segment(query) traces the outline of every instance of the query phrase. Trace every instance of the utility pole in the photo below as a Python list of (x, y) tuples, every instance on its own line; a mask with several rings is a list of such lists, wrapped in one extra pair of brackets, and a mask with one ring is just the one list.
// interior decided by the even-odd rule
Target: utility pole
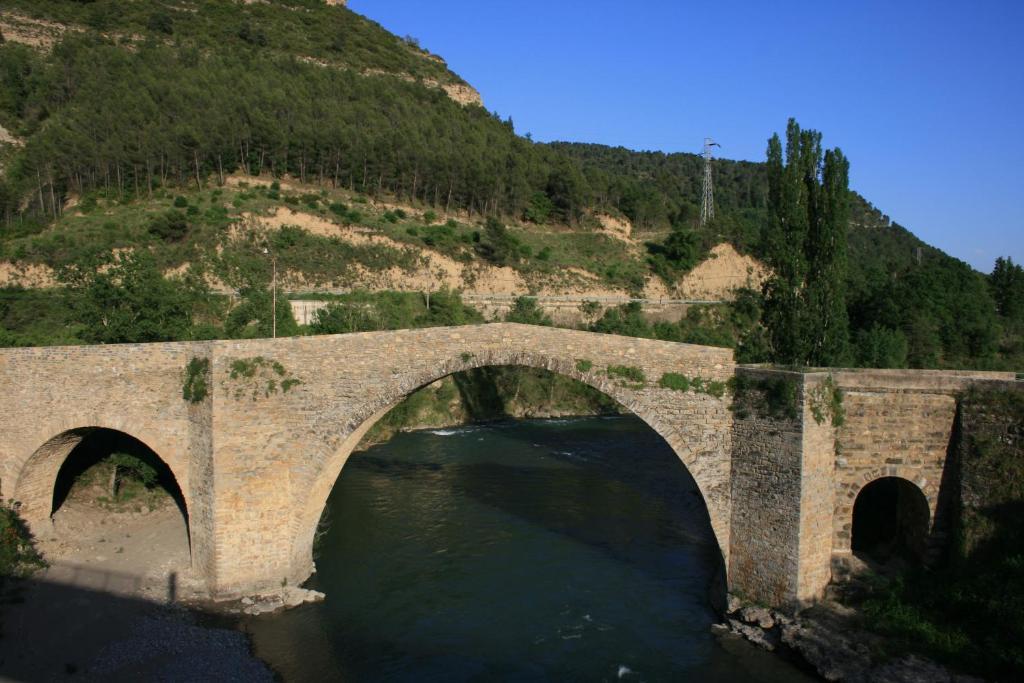
[(272, 338), (276, 338), (276, 260), (276, 256), (270, 252), (268, 248), (264, 247), (262, 252), (266, 255), (270, 255), (272, 266)]
[(710, 138), (705, 138), (703, 151), (704, 163), (703, 195), (700, 221), (701, 227), (705, 227), (707, 223), (713, 220), (715, 216), (713, 190), (712, 161), (712, 147), (722, 147)]

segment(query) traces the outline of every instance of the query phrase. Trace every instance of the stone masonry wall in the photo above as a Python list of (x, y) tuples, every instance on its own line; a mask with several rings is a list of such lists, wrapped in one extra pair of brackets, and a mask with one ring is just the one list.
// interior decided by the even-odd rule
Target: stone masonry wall
[[(545, 369), (583, 381), (623, 404), (665, 439), (699, 485), (735, 591), (771, 605), (815, 600), (828, 580), (828, 555), (849, 550), (850, 514), (859, 487), (878, 476), (903, 476), (923, 488), (934, 515), (959, 392), (975, 384), (1005, 383), (1012, 374), (848, 371), (797, 373), (761, 368), (735, 368), (730, 350), (506, 323), (463, 327), (264, 340), (0, 350), (0, 497), (16, 501), (36, 533), (48, 532), (55, 476), (68, 454), (90, 428), (118, 429), (146, 443), (167, 463), (180, 485), (188, 509), (194, 572), (215, 596), (226, 597), (303, 581), (313, 570), (312, 541), (325, 502), (351, 451), (371, 425), (412, 391), (454, 372), (490, 365), (520, 365)], [(757, 410), (729, 412), (729, 397), (659, 387), (658, 380), (669, 372), (720, 383), (738, 375), (787, 378), (797, 386), (795, 414), (782, 417)], [(814, 393), (830, 375), (845, 391), (846, 424), (836, 433), (829, 422), (814, 419)], [(209, 360), (208, 396), (194, 404), (182, 398), (185, 369), (192, 357)], [(643, 382), (608, 373), (616, 365), (644, 373)]]
[[(176, 479), (190, 511), (199, 509), (214, 496), (210, 480), (204, 473), (193, 473), (191, 456), (194, 431), (188, 404), (182, 400), (182, 370), (198, 346), (194, 344), (113, 345), (109, 346), (6, 349), (0, 352), (0, 475), (0, 497), (19, 503), (23, 515), (37, 534), (49, 533), (54, 481), (62, 462), (88, 428), (108, 428), (122, 431), (146, 443), (168, 464)], [(199, 523), (200, 531), (193, 538), (193, 550), (200, 556), (209, 551), (210, 525)]]
[[(797, 592), (799, 560), (801, 451), (803, 429), (799, 415), (790, 416), (769, 413), (764, 392), (755, 387), (745, 396), (738, 396), (734, 405), (735, 419), (733, 426), (731, 548), (728, 571), (731, 590), (761, 604), (780, 605), (793, 602)], [(752, 383), (767, 381), (786, 381), (798, 385), (802, 380), (799, 374), (737, 367), (737, 375)]]
[[(304, 580), (310, 571), (313, 534), (327, 498), (360, 433), (413, 390), (454, 372), (482, 366), (510, 364), (544, 368), (591, 384), (629, 408), (668, 441), (698, 483), (708, 505), (710, 520), (725, 556), (729, 548), (730, 415), (723, 399), (693, 392), (683, 393), (656, 387), (663, 372), (675, 372), (723, 382), (732, 374), (731, 352), (727, 350), (505, 323), (465, 327), (316, 337), (215, 343), (212, 374), (214, 390), (213, 404), (218, 573), (217, 591), (229, 595), (250, 587), (255, 579), (274, 586)], [(252, 393), (250, 384), (229, 378), (233, 361), (259, 357), (280, 363), (287, 373), (302, 382), (287, 391)], [(606, 367), (617, 365), (641, 368), (648, 380), (641, 385), (608, 375)], [(257, 511), (251, 504), (254, 497), (261, 501)]]
[(845, 423), (837, 435), (839, 450), (836, 457), (835, 492), (835, 511), (833, 517), (833, 554), (836, 568), (841, 569), (850, 552), (853, 507), (858, 493), (870, 482), (883, 477), (899, 477), (911, 482), (921, 490), (928, 502), (930, 526), (934, 527), (940, 499), (954, 493), (945, 491), (944, 475), (948, 462), (957, 408), (957, 398), (970, 388), (1003, 385), (1013, 380), (1013, 373), (948, 371), (865, 370), (861, 371), (836, 371), (832, 374), (844, 392)]
[(801, 456), (799, 557), (796, 593), (798, 601), (806, 603), (820, 598), (831, 578), (830, 564), (832, 548), (836, 454), (836, 429), (833, 425), (834, 416), (829, 404), (833, 382), (827, 373), (804, 374), (801, 396), (802, 443)]

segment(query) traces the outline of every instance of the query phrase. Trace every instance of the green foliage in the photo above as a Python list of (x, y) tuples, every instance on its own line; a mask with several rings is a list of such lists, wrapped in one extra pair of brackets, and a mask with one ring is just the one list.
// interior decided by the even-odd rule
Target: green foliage
[(477, 310), (463, 303), (458, 293), (442, 290), (425, 297), (417, 293), (395, 292), (357, 292), (333, 298), (332, 303), (319, 311), (309, 329), (315, 334), (332, 334), (367, 331), (403, 329), (469, 324), (483, 322), (483, 318)]
[(682, 392), (688, 391), (690, 387), (690, 381), (688, 377), (677, 373), (664, 373), (658, 383), (660, 387)]
[(662, 244), (647, 242), (647, 248), (650, 255), (648, 261), (652, 270), (671, 286), (683, 275), (694, 267), (700, 260), (706, 256), (706, 251), (702, 250), (697, 233), (685, 228), (673, 228)]
[(522, 255), (523, 244), (513, 235), (509, 231), (506, 226), (494, 217), (487, 217), (482, 238), (477, 245), (477, 251), (482, 258), (498, 266), (508, 265), (519, 260)]
[(907, 339), (902, 331), (888, 328), (876, 324), (868, 330), (860, 329), (855, 333), (853, 346), (858, 366), (874, 368), (903, 368), (907, 367), (908, 349)]
[(78, 345), (83, 342), (78, 335), (78, 327), (71, 307), (73, 297), (64, 289), (32, 290), (11, 287), (0, 289), (0, 346)]
[(550, 198), (543, 192), (535, 192), (531, 197), (530, 202), (525, 209), (523, 213), (524, 220), (538, 224), (543, 224), (547, 222), (554, 211), (554, 205)]
[[(462, 83), (444, 64), (348, 10), (309, 0), (230, 6), (211, 0), (190, 2), (186, 11), (144, 3), (7, 0), (12, 11), (83, 28), (65, 33), (53, 50), (44, 52), (9, 42), (0, 46), (0, 119), (27, 142), (4, 153), (5, 178), (0, 184), (1, 252), (5, 260), (63, 266), (89, 263), (90, 252), (150, 246), (161, 270), (206, 260), (223, 280), (222, 261), (245, 260), (221, 240), (242, 206), (255, 212), (282, 198), (277, 180), (266, 190), (205, 189), (228, 173), (274, 174), (360, 194), (341, 202), (341, 191), (288, 193), (284, 200), (355, 223), (414, 230), (425, 245), (468, 262), (473, 253), (526, 272), (553, 273), (570, 266), (597, 273), (605, 283), (639, 295), (651, 270), (670, 280), (691, 265), (693, 253), (721, 240), (768, 261), (785, 286), (770, 287), (767, 318), (743, 326), (723, 317), (655, 328), (614, 313), (603, 325), (618, 333), (733, 346), (742, 361), (764, 361), (781, 350), (806, 362), (902, 365), (898, 332), (907, 340), (907, 366), (1018, 368), (1024, 359), (1024, 323), (1014, 316), (1019, 266), (1000, 261), (989, 280), (924, 244), (845, 188), (846, 161), (837, 152), (822, 153), (817, 134), (791, 126), (785, 167), (779, 140), (768, 164), (715, 161), (717, 220), (703, 229), (696, 225), (702, 163), (699, 155), (644, 152), (586, 144), (538, 144), (515, 135), (512, 125), (478, 107), (461, 107), (425, 82)], [(431, 225), (440, 211), (464, 211), (472, 222), (522, 217), (529, 222), (591, 225), (597, 212), (629, 217), (636, 232), (651, 234), (651, 264), (623, 251), (621, 242), (601, 233), (483, 228), (477, 237), (450, 219), (447, 234), (404, 224), (399, 208), (380, 218), (368, 202), (381, 196), (425, 207), (424, 222)], [(359, 265), (372, 271), (418, 265), (400, 250), (292, 232), (279, 264), (316, 282), (349, 288)], [(842, 289), (856, 350), (848, 355), (836, 351), (842, 337)], [(842, 276), (844, 210), (851, 200), (848, 274)], [(232, 326), (232, 335), (268, 334), (251, 330), (259, 315)], [(80, 216), (60, 211), (71, 195), (81, 196)], [(9, 328), (0, 343), (26, 343), (28, 337)], [(364, 76), (369, 73), (408, 74), (412, 79)], [(170, 204), (186, 216), (160, 215)]]
[(250, 288), (242, 291), (241, 302), (230, 311), (225, 321), (224, 331), (230, 338), (245, 339), (270, 337), (274, 331), (273, 327), (272, 312), (276, 317), (276, 332), (279, 337), (296, 336), (299, 332), (298, 325), (294, 318), (290, 304), (283, 296), (278, 295), (275, 308), (272, 292), (262, 288)]
[(234, 385), (232, 396), (236, 401), (248, 396), (253, 401), (272, 396), (278, 392), (287, 393), (296, 386), (302, 384), (301, 380), (295, 377), (280, 362), (260, 356), (233, 359), (229, 364), (228, 378)]
[(774, 419), (796, 420), (799, 416), (799, 395), (797, 379), (787, 376), (755, 377), (739, 372), (730, 382), (733, 396), (732, 408), (738, 417), (745, 418), (753, 410), (762, 416)]
[[(115, 452), (109, 456), (108, 460), (116, 469), (115, 480), (119, 477), (129, 477), (137, 481), (147, 488), (151, 488), (156, 485), (158, 478), (157, 470), (143, 459), (127, 453)], [(115, 494), (118, 487), (115, 483)]]
[(700, 376), (690, 377), (677, 373), (664, 373), (657, 383), (660, 387), (682, 392), (686, 392), (692, 389), (695, 393), (703, 393), (718, 398), (724, 397), (727, 387), (727, 383), (713, 380), (706, 380)]
[(1014, 680), (1024, 666), (1024, 533), (1024, 503), (1019, 502), (998, 511), (1001, 518), (993, 537), (960, 562), (930, 570), (919, 569), (890, 580), (879, 579), (860, 607), (870, 628), (886, 637), (886, 644), (891, 654), (899, 654), (908, 650), (925, 654), (960, 670), (995, 680)]
[(523, 296), (517, 298), (505, 318), (506, 322), (511, 322), (545, 326), (551, 326), (552, 322), (549, 316), (546, 315), (537, 303), (536, 298)]
[(993, 271), (989, 277), (989, 286), (996, 303), (997, 309), (1000, 315), (1013, 320), (1024, 320), (1024, 269), (1019, 264), (1014, 264), (1012, 258), (1001, 258), (996, 259)]
[(578, 371), (582, 373), (586, 373), (590, 371), (593, 367), (593, 362), (588, 359), (577, 359), (575, 367)]
[(412, 393), (376, 423), (363, 443), (385, 440), (398, 430), (447, 425), (464, 421), (492, 420), (512, 416), (577, 415), (614, 414), (619, 411), (617, 404), (603, 393), (581, 382), (545, 370), (516, 366), (481, 367), (457, 373)]
[(769, 221), (764, 232), (765, 254), (773, 273), (765, 285), (764, 321), (769, 333), (773, 358), (777, 362), (806, 365), (841, 365), (846, 356), (848, 341), (848, 316), (845, 300), (846, 270), (846, 237), (849, 209), (848, 176), (849, 164), (839, 149), (825, 151), (822, 160), (821, 133), (801, 129), (792, 118), (787, 126), (786, 157), (784, 165), (782, 145), (777, 134), (769, 140), (767, 168), (769, 187)]
[(0, 504), (0, 584), (7, 577), (23, 577), (38, 569), (46, 566), (45, 562), (35, 546), (34, 539), (26, 524), (15, 509), (5, 504)]
[(184, 214), (179, 211), (171, 210), (152, 218), (148, 228), (148, 232), (159, 239), (168, 242), (176, 242), (180, 241), (186, 237), (189, 229), (189, 224)]
[(637, 301), (624, 305), (606, 310), (602, 317), (591, 326), (591, 331), (603, 333), (646, 338), (651, 338), (655, 335), (653, 329), (644, 317), (641, 305)]
[(810, 410), (813, 418), (818, 425), (823, 424), (828, 417), (833, 427), (841, 427), (845, 421), (845, 411), (843, 405), (843, 393), (830, 374), (825, 380), (812, 389), (808, 397)]
[(606, 371), (609, 378), (618, 378), (630, 381), (636, 383), (642, 383), (646, 382), (646, 376), (641, 368), (633, 366), (615, 365), (608, 366)]
[(208, 394), (208, 378), (210, 363), (208, 358), (193, 357), (186, 366), (183, 387), (183, 400), (192, 403), (201, 403)]
[(206, 295), (205, 287), (199, 282), (186, 282), (164, 278), (151, 255), (144, 250), (120, 255), (102, 271), (94, 265), (77, 264), (62, 271), (60, 276), (74, 294), (73, 315), (81, 325), (79, 337), (89, 343), (113, 343), (170, 341), (188, 338), (192, 326), (194, 309), (199, 299)]

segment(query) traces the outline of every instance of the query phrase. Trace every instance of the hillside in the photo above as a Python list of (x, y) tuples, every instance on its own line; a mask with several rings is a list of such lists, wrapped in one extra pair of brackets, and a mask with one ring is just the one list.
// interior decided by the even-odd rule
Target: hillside
[[(767, 272), (761, 262), (767, 190), (763, 163), (715, 161), (718, 221), (702, 230), (697, 224), (702, 164), (700, 157), (577, 144), (537, 144), (516, 134), (513, 123), (483, 109), (479, 95), (438, 57), (338, 4), (312, 0), (245, 2), (206, 0), (148, 2), (8, 0), (0, 11), (0, 212), (0, 286), (46, 289), (55, 315), (63, 304), (51, 303), (90, 272), (111, 272), (115, 261), (144, 253), (158, 273), (215, 297), (266, 288), (272, 254), (286, 292), (433, 291), (448, 288), (479, 296), (569, 296), (581, 302), (608, 297), (730, 299), (739, 285), (757, 289)], [(849, 233), (848, 305), (857, 349), (850, 362), (891, 365), (1005, 365), (1020, 349), (1017, 323), (999, 318), (984, 275), (926, 245), (854, 193)], [(626, 314), (607, 330), (737, 344), (743, 330), (693, 332), (725, 324), (733, 314), (722, 312), (693, 323), (688, 333), (625, 326)], [(5, 325), (15, 344), (48, 338), (16, 326), (28, 293), (8, 289)], [(198, 317), (223, 326), (230, 304), (202, 305)], [(739, 316), (756, 327), (756, 310)]]

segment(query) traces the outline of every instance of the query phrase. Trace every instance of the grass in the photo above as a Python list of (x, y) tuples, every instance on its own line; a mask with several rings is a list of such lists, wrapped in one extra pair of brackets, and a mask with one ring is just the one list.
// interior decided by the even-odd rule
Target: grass
[[(423, 218), (430, 210), (387, 210), (370, 205), (365, 198), (341, 189), (275, 189), (262, 178), (223, 187), (156, 188), (152, 196), (121, 197), (114, 193), (90, 193), (50, 225), (23, 233), (11, 232), (0, 244), (0, 260), (60, 267), (91, 260), (114, 250), (150, 248), (160, 268), (171, 269), (186, 263), (200, 264), (230, 283), (234, 271), (266, 270), (266, 257), (261, 253), (264, 237), (229, 239), (229, 229), (247, 214), (268, 215), (282, 207), (314, 215), (342, 226), (355, 225), (390, 238), (397, 245), (354, 245), (341, 239), (312, 234), (298, 228), (284, 228), (268, 235), (281, 269), (304, 274), (311, 282), (341, 286), (356, 285), (359, 266), (375, 271), (395, 267), (408, 271), (423, 265), (417, 252), (403, 249), (403, 245), (435, 251), (465, 264), (480, 260), (475, 250), (483, 228), (478, 224), (453, 219), (431, 224)], [(570, 267), (594, 273), (598, 285), (639, 294), (650, 272), (642, 257), (632, 253), (621, 241), (599, 233), (511, 225), (509, 230), (525, 248), (523, 255), (508, 264), (524, 275), (564, 280)], [(188, 229), (168, 231), (158, 224), (168, 214), (181, 217)]]

